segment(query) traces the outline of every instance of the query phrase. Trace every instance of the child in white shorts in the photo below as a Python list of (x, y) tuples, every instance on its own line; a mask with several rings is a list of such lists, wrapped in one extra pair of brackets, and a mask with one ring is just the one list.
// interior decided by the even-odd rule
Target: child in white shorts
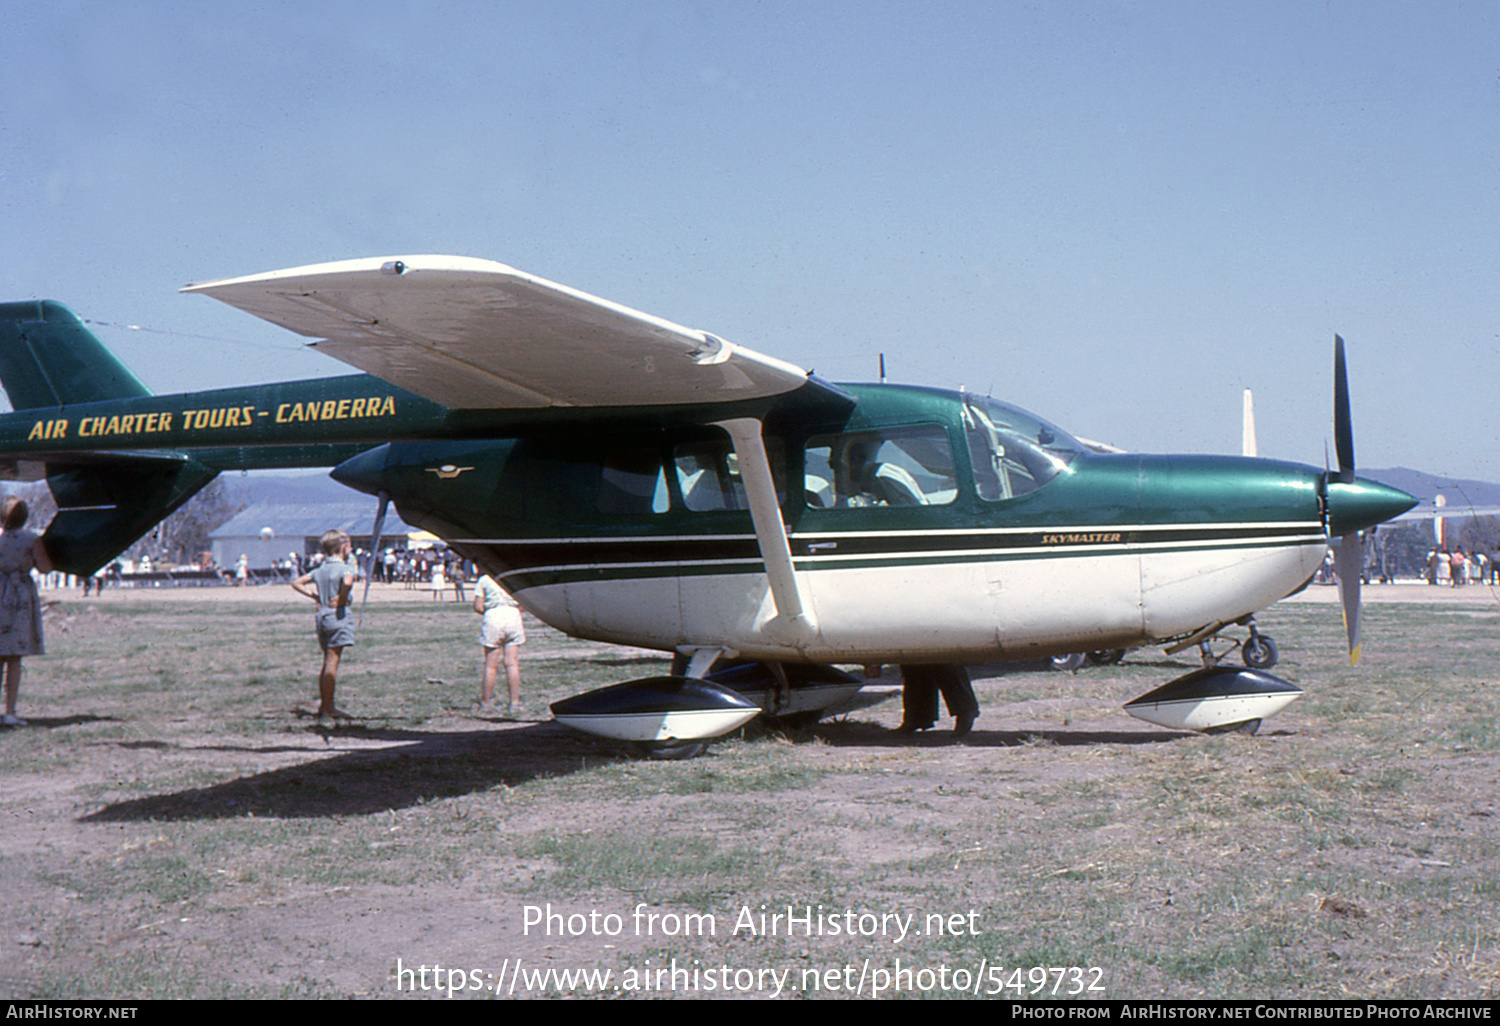
[(524, 626), (516, 602), (487, 574), (480, 578), (476, 586), (473, 605), (475, 612), (482, 616), (480, 640), (483, 651), (483, 664), (480, 699), (475, 711), (485, 713), (492, 710), (494, 690), (500, 664), (504, 663), (508, 694), (507, 716), (513, 718), (520, 714), (520, 691), (519, 646), (525, 642)]

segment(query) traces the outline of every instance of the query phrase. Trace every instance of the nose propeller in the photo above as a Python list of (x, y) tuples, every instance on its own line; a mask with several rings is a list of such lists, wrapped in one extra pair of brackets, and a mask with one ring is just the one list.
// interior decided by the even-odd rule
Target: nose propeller
[(1346, 631), (1351, 665), (1358, 663), (1360, 656), (1360, 593), (1364, 563), (1364, 538), (1361, 532), (1403, 512), (1415, 505), (1416, 500), (1405, 492), (1371, 481), (1356, 479), (1352, 421), (1348, 389), (1344, 339), (1335, 334), (1334, 385), (1334, 439), (1339, 469), (1324, 473), (1323, 487), (1327, 530), (1330, 536), (1338, 539), (1335, 545), (1335, 564)]
[(1334, 387), (1334, 419), (1335, 445), (1338, 461), (1338, 481), (1347, 484), (1355, 481), (1352, 418), (1348, 391), (1345, 344), (1341, 336), (1335, 334)]
[[(1363, 538), (1357, 530), (1340, 536), (1335, 553), (1335, 568), (1347, 637), (1350, 664), (1356, 666), (1361, 656), (1360, 637), (1361, 592), (1363, 569)], [(1348, 389), (1344, 339), (1336, 333), (1334, 361), (1334, 424), (1335, 446), (1338, 462), (1337, 481), (1342, 484), (1351, 484), (1355, 481), (1352, 418)]]

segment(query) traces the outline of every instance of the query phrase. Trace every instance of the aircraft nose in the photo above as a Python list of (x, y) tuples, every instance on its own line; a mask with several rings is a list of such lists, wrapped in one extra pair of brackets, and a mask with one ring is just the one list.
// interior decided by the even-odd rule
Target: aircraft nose
[(1328, 530), (1330, 535), (1336, 537), (1369, 528), (1399, 515), (1416, 505), (1417, 500), (1402, 490), (1369, 480), (1357, 478), (1351, 482), (1328, 481), (1327, 490)]

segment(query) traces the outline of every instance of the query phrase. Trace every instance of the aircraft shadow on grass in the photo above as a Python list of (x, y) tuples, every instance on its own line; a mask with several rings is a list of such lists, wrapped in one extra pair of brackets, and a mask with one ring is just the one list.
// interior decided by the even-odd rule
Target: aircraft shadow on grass
[(844, 723), (834, 722), (819, 726), (818, 737), (831, 747), (935, 748), (960, 746), (970, 748), (1008, 748), (1046, 742), (1061, 747), (1099, 745), (1143, 745), (1167, 743), (1196, 736), (1192, 732), (1165, 730), (1111, 730), (1063, 728), (987, 730), (979, 727), (959, 739), (950, 730), (938, 729), (913, 734), (897, 733), (876, 725), (853, 721)]
[[(555, 777), (635, 757), (628, 746), (577, 734), (550, 722), (512, 730), (432, 733), (386, 728), (348, 727), (326, 732), (334, 736), (409, 743), (390, 748), (356, 750), (211, 785), (114, 803), (80, 818), (85, 823), (204, 820), (252, 817), (304, 818), (372, 814), (487, 790), (498, 785), (517, 787), (539, 778)], [(1044, 741), (1060, 746), (1163, 743), (1194, 736), (1185, 732), (1082, 730), (1063, 728), (1042, 730), (977, 730), (961, 741), (965, 747), (1006, 748)], [(945, 747), (957, 743), (948, 730), (913, 736), (860, 720), (822, 724), (816, 736), (834, 747)], [(309, 751), (305, 746), (280, 745), (260, 746), (207, 745), (186, 747), (196, 750), (273, 754)], [(140, 750), (175, 750), (183, 747), (160, 741), (119, 742), (121, 747)]]
[(45, 729), (96, 723), (119, 722), (116, 717), (105, 715), (79, 714), (70, 716), (58, 717), (40, 717), (32, 715), (26, 715), (27, 726), (23, 728), (0, 728), (4, 730), (23, 729)]
[[(397, 747), (346, 751), (329, 757), (211, 785), (114, 803), (81, 818), (81, 822), (224, 819), (251, 816), (299, 818), (368, 814), (481, 791), (500, 785), (516, 787), (540, 777), (553, 777), (629, 757), (624, 749), (577, 735), (550, 723), (515, 730), (430, 733), (390, 729), (351, 727), (328, 732), (335, 736), (411, 743)], [(272, 754), (308, 750), (305, 746), (189, 746), (193, 749)], [(133, 748), (178, 748), (162, 742), (126, 742)]]

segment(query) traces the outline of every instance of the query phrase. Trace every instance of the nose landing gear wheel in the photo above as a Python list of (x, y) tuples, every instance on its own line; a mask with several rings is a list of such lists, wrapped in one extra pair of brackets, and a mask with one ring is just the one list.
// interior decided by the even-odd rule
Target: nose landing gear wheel
[(1240, 649), (1244, 665), (1253, 669), (1268, 669), (1276, 665), (1279, 659), (1279, 652), (1273, 639), (1253, 632)]

